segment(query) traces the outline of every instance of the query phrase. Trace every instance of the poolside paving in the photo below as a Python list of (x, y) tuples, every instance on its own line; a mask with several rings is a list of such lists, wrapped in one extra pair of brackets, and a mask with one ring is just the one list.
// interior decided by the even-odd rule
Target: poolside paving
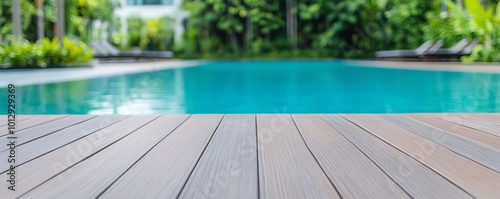
[[(500, 191), (500, 114), (268, 114), (197, 114), (189, 115), (22, 115), (17, 117), (18, 124), (16, 155), (16, 191), (8, 190), (7, 173), (9, 165), (5, 158), (0, 163), (0, 170), (2, 174), (0, 194), (4, 198), (344, 198), (499, 198)], [(9, 149), (2, 145), (0, 153), (3, 158), (8, 155)], [(7, 143), (7, 134), (1, 133), (0, 139)], [(8, 128), (4, 123), (0, 123), (1, 128)]]

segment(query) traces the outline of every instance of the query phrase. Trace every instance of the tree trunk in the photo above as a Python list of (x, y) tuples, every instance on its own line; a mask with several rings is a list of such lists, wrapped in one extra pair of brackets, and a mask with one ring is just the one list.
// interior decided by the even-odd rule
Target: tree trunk
[(297, 11), (294, 11), (295, 8), (296, 10), (296, 0), (291, 0), (291, 6), (292, 24), (292, 46), (295, 50), (297, 47), (297, 15)]
[(56, 11), (57, 15), (56, 30), (57, 39), (58, 37), (61, 47), (65, 46), (64, 45), (63, 43), (64, 33), (64, 0), (57, 0)]
[(253, 40), (253, 25), (250, 17), (247, 17), (246, 20), (246, 31), (245, 48), (248, 52), (249, 51), (251, 47), (251, 44)]
[(21, 9), (21, 0), (13, 0), (12, 12), (13, 26), (13, 34), (15, 38), (20, 38), (22, 34)]
[(292, 33), (291, 32), (291, 7), (290, 0), (286, 0), (286, 21), (287, 35), (288, 39), (291, 45), (292, 42), (290, 41), (292, 40), (291, 37)]
[(38, 39), (42, 39), (45, 37), (44, 32), (44, 21), (43, 4), (43, 0), (38, 0), (36, 1), (37, 5), (37, 37)]
[[(233, 50), (233, 52), (238, 53), (238, 48), (237, 39), (233, 29), (231, 27), (230, 30), (230, 37)], [(233, 21), (233, 17), (230, 13), (229, 16), (230, 21)]]
[(295, 9), (296, 4), (296, 0), (287, 0), (286, 3), (286, 19), (287, 29), (287, 33), (289, 40), (290, 43), (293, 49), (296, 49), (297, 45), (297, 31), (296, 20), (297, 22), (296, 16), (296, 12), (293, 12), (294, 7)]

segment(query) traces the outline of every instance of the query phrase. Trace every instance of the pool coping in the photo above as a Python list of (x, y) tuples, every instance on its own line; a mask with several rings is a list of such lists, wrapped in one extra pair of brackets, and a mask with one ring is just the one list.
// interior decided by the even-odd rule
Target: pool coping
[(142, 62), (114, 63), (96, 63), (93, 67), (65, 68), (47, 68), (42, 70), (38, 69), (17, 69), (3, 70), (0, 74), (0, 88), (4, 88), (10, 83), (21, 86), (48, 83), (52, 83), (87, 79), (119, 75), (135, 73), (161, 70), (175, 68), (180, 68), (196, 66), (204, 62), (195, 60), (191, 61), (181, 60), (168, 60), (166, 61)]
[(385, 68), (396, 69), (420, 70), (431, 71), (440, 71), (463, 72), (496, 73), (500, 73), (500, 63), (472, 63), (450, 62), (425, 62), (403, 61), (394, 61), (372, 60), (345, 60), (346, 63), (349, 64), (361, 65), (367, 67)]
[[(9, 83), (13, 83), (17, 86), (32, 85), (36, 84), (51, 83), (95, 78), (135, 73), (153, 71), (174, 68), (179, 68), (196, 66), (206, 62), (210, 62), (213, 60), (165, 60), (163, 61), (135, 62), (105, 63), (96, 63), (93, 67), (65, 68), (47, 68), (42, 70), (38, 69), (17, 69), (3, 70), (0, 74), (0, 88), (6, 87)], [(370, 60), (334, 60), (343, 62), (347, 64), (368, 67), (415, 70), (436, 71), (470, 72), (491, 73), (500, 73), (500, 63), (481, 63), (467, 64), (456, 62), (412, 62), (392, 61)], [(263, 61), (261, 60), (252, 60), (255, 61)]]

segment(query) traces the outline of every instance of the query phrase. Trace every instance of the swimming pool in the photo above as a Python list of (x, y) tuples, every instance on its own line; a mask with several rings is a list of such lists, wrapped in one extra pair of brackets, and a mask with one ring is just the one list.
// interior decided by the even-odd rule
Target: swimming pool
[[(464, 112), (500, 112), (500, 74), (390, 69), (385, 68), (365, 67), (340, 61), (213, 61), (199, 66), (164, 70), (57, 83), (23, 86), (17, 88), (17, 114), (153, 114), (186, 113), (397, 113)], [(2, 88), (0, 94), (4, 100), (0, 100), (1, 113), (6, 114), (7, 100), (7, 90)]]

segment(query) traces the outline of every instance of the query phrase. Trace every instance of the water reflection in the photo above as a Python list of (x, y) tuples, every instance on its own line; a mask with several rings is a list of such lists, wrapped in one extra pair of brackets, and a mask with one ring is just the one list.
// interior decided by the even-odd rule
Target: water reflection
[[(420, 71), (385, 69), (345, 66), (340, 62), (217, 62), (202, 66), (142, 73), (94, 79), (19, 87), (17, 108), (20, 113), (29, 114), (136, 114), (179, 113), (361, 113), (456, 112), (500, 112), (500, 74)], [(6, 100), (0, 100), (2, 114), (6, 113)], [(0, 89), (2, 99), (6, 99), (6, 89)]]

